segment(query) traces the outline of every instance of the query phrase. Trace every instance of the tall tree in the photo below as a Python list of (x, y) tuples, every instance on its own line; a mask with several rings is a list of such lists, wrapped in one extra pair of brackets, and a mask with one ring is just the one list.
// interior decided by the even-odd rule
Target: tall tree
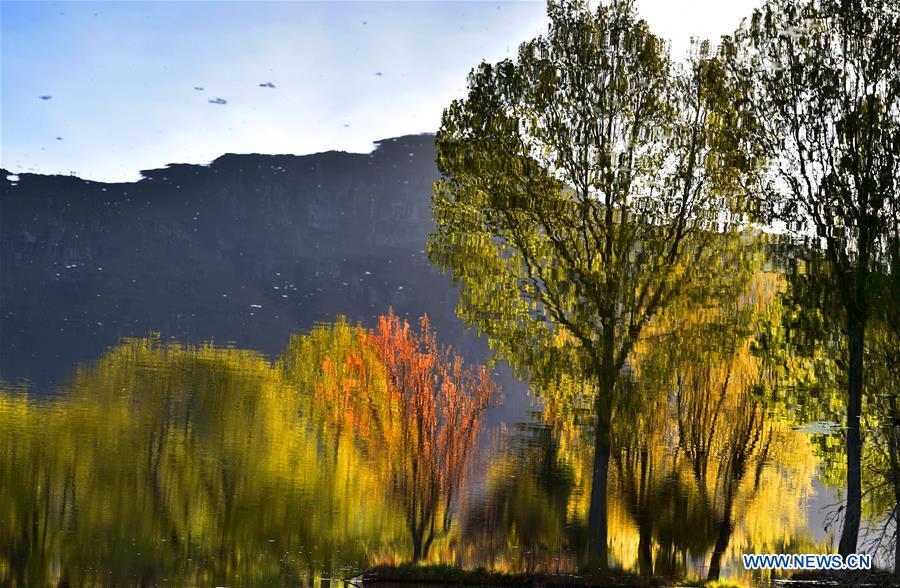
[(737, 68), (753, 80), (750, 99), (743, 102), (753, 110), (770, 162), (771, 176), (765, 187), (767, 213), (814, 247), (823, 251), (834, 272), (831, 287), (842, 308), (848, 357), (847, 400), (847, 500), (839, 551), (845, 555), (856, 551), (861, 515), (861, 439), (860, 422), (863, 392), (863, 358), (872, 297), (879, 295), (868, 282), (872, 271), (897, 253), (900, 220), (897, 195), (900, 139), (900, 5), (894, 0), (769, 0), (735, 36), (745, 50)]
[(437, 162), (443, 178), (435, 186), (434, 211), (437, 228), (430, 241), (430, 258), (462, 284), (460, 313), (487, 334), (498, 354), (537, 382), (551, 380), (561, 372), (578, 373), (593, 382), (596, 419), (588, 550), (593, 567), (608, 567), (606, 490), (610, 448), (610, 428), (618, 379), (640, 334), (649, 321), (709, 265), (704, 259), (713, 254), (711, 231), (729, 223), (732, 200), (742, 195), (741, 178), (754, 159), (744, 153), (744, 134), (722, 64), (701, 47), (695, 60), (682, 69), (671, 65), (664, 43), (636, 16), (630, 0), (615, 0), (592, 9), (579, 0), (549, 3), (549, 32), (520, 46), (517, 60), (482, 64), (470, 73), (468, 97), (447, 107), (437, 139)]
[[(449, 347), (439, 344), (427, 316), (421, 319), (418, 331), (391, 312), (378, 318), (378, 327), (372, 331), (348, 328), (343, 321), (292, 341), (296, 359), (306, 359), (306, 365), (286, 365), (295, 379), (307, 367), (314, 383), (316, 403), (329, 427), (330, 436), (341, 439), (343, 431), (351, 431), (354, 444), (367, 459), (376, 464), (384, 485), (403, 515), (412, 548), (412, 562), (427, 558), (433, 542), (450, 532), (465, 476), (472, 461), (485, 409), (490, 405), (497, 389), (486, 367), (468, 365)], [(331, 340), (322, 346), (323, 336)]]
[(391, 472), (392, 484), (405, 514), (413, 545), (413, 562), (426, 558), (433, 540), (450, 530), (454, 505), (462, 486), (462, 480), (473, 454), (484, 410), (488, 407), (496, 391), (487, 369), (465, 366), (461, 357), (448, 348), (439, 344), (426, 316), (421, 319), (419, 334), (392, 312), (379, 318), (378, 327), (370, 336), (385, 367), (390, 398), (399, 405), (398, 432), (385, 454), (393, 461), (386, 468)]

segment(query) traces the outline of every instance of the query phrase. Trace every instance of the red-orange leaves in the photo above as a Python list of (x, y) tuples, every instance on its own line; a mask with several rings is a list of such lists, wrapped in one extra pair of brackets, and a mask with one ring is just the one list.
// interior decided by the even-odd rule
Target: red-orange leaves
[(371, 339), (385, 367), (389, 394), (399, 402), (397, 446), (391, 452), (391, 476), (394, 489), (406, 515), (413, 544), (413, 561), (425, 558), (434, 538), (450, 530), (453, 507), (474, 448), (481, 422), (481, 416), (495, 394), (496, 388), (484, 366), (477, 369), (464, 367), (463, 360), (448, 347), (439, 345), (427, 317), (421, 318), (418, 333), (391, 311), (380, 319)]
[(448, 347), (439, 345), (427, 317), (422, 318), (417, 330), (391, 312), (386, 316), (381, 316), (374, 331), (359, 330), (357, 336), (342, 339), (324, 357), (315, 388), (316, 405), (336, 436), (351, 432), (364, 456), (375, 461), (406, 519), (413, 546), (413, 561), (426, 557), (433, 540), (450, 530), (454, 507), (475, 447), (483, 413), (493, 398), (496, 388), (485, 367), (467, 367), (461, 358)]

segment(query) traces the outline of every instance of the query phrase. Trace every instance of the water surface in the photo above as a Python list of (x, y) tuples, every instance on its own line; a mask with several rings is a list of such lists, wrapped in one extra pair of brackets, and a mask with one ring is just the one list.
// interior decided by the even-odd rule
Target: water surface
[[(505, 571), (572, 572), (582, 565), (587, 542), (594, 444), (592, 383), (576, 375), (532, 383), (500, 361), (489, 368), (499, 396), (478, 418), (472, 451), (441, 450), (450, 408), (436, 408), (435, 434), (430, 438), (400, 401), (370, 330), (391, 310), (413, 325), (426, 313), (439, 343), (453, 346), (474, 370), (494, 357), (484, 339), (455, 315), (460, 289), (428, 261), (431, 185), (436, 178), (431, 136), (386, 140), (372, 155), (224, 156), (209, 166), (176, 166), (148, 172), (135, 184), (99, 184), (68, 177), (22, 176), (2, 184), (0, 333), (0, 578), (5, 583), (294, 585), (355, 576), (371, 565), (413, 559)], [(832, 415), (797, 409), (798, 390), (822, 391), (804, 362), (790, 359), (782, 317), (791, 278), (771, 241), (748, 234), (720, 239), (718, 281), (696, 285), (688, 301), (673, 303), (646, 328), (623, 371), (614, 404), (607, 492), (610, 555), (613, 565), (642, 575), (705, 577), (715, 568), (723, 578), (754, 580), (740, 565), (740, 553), (833, 551), (837, 530), (828, 517), (840, 502), (840, 430), (821, 423)]]

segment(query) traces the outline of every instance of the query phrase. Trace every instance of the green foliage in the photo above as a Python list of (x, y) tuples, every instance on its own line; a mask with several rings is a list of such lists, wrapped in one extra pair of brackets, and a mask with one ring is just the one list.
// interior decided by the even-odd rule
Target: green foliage
[(839, 550), (844, 556), (856, 550), (861, 511), (865, 408), (867, 329), (883, 292), (872, 278), (884, 274), (895, 287), (900, 239), (900, 185), (900, 54), (896, 50), (900, 36), (900, 6), (895, 0), (768, 0), (735, 35), (735, 58), (730, 66), (736, 77), (746, 79), (746, 109), (753, 121), (758, 143), (769, 160), (767, 179), (762, 185), (762, 210), (765, 221), (777, 220), (809, 247), (797, 250), (809, 261), (825, 270), (795, 281), (798, 293), (820, 299), (812, 306), (819, 314), (800, 314), (798, 323), (812, 330), (830, 352), (836, 351), (837, 324), (844, 328), (846, 355), (838, 351), (836, 363), (846, 380), (846, 470), (847, 500)]
[(652, 317), (679, 295), (688, 296), (691, 280), (702, 280), (710, 258), (714, 233), (738, 218), (742, 179), (753, 167), (740, 148), (747, 141), (730, 96), (728, 72), (703, 46), (688, 67), (673, 67), (663, 42), (635, 15), (631, 2), (616, 1), (593, 9), (579, 2), (550, 3), (548, 10), (551, 23), (547, 34), (520, 45), (517, 60), (481, 65), (470, 74), (468, 98), (453, 102), (445, 111), (437, 141), (440, 180), (434, 188), (434, 216), (438, 226), (429, 243), (430, 258), (462, 284), (460, 314), (488, 336), (498, 355), (538, 382), (551, 381), (562, 373), (601, 375), (608, 382), (622, 368), (639, 335)]
[(402, 544), (402, 523), (376, 473), (349, 439), (318, 436), (314, 407), (304, 402), (311, 389), (291, 381), (263, 357), (250, 351), (164, 344), (158, 339), (127, 340), (94, 364), (79, 368), (66, 395), (56, 400), (43, 402), (0, 393), (0, 501), (5, 510), (0, 525), (0, 582), (20, 585), (129, 583), (224, 584), (251, 584), (286, 580), (300, 584), (344, 561), (367, 562), (366, 545), (375, 539)]
[[(746, 46), (741, 63), (753, 78), (753, 106), (769, 156), (772, 174), (765, 193), (769, 201), (768, 212), (824, 249), (839, 274), (848, 271), (858, 255), (865, 264), (881, 261), (897, 246), (898, 216), (897, 187), (900, 144), (900, 60), (896, 48), (900, 32), (900, 7), (891, 0), (864, 2), (860, 0), (772, 0), (754, 13), (746, 29), (739, 31), (737, 39)], [(837, 285), (843, 291), (853, 283)]]

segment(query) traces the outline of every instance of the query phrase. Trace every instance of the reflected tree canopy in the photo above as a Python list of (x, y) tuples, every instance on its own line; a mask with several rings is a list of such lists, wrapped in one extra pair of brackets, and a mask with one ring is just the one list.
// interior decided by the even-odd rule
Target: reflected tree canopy
[(615, 2), (592, 9), (578, 2), (550, 3), (550, 32), (520, 46), (518, 60), (478, 66), (470, 76), (468, 98), (453, 103), (445, 112), (437, 141), (440, 181), (435, 187), (434, 210), (437, 227), (430, 244), (430, 258), (462, 284), (460, 313), (488, 336), (500, 356), (537, 382), (551, 381), (563, 373), (583, 374), (594, 393), (595, 445), (588, 547), (595, 565), (607, 568), (606, 484), (610, 445), (610, 426), (617, 384), (641, 334), (654, 317), (680, 297), (692, 298), (691, 288), (705, 280), (705, 271), (718, 256), (717, 234), (738, 218), (744, 177), (753, 169), (728, 83), (719, 59), (702, 46), (687, 66), (672, 65), (665, 46), (634, 13), (631, 2)]
[[(810, 535), (785, 531), (806, 525), (806, 504), (815, 495), (811, 482), (820, 463), (806, 435), (793, 429), (790, 420), (768, 409), (766, 390), (778, 385), (783, 375), (759, 349), (760, 325), (780, 317), (785, 278), (763, 269), (764, 253), (760, 247), (727, 282), (719, 283), (715, 305), (672, 304), (649, 325), (634, 348), (629, 372), (620, 380), (611, 427), (611, 462), (609, 474), (609, 520), (611, 557), (621, 566), (644, 575), (679, 577), (702, 574), (716, 580), (725, 567), (739, 567), (741, 553), (803, 549), (814, 553), (828, 548)], [(483, 544), (481, 565), (491, 563), (551, 570), (578, 567), (587, 535), (591, 476), (592, 389), (576, 379), (563, 377), (542, 390), (546, 407), (534, 426), (524, 428), (516, 435), (507, 460), (494, 461), (488, 477), (489, 497), (470, 510), (469, 541)], [(736, 239), (730, 246), (754, 250), (750, 244)]]
[[(207, 347), (195, 349), (163, 344), (158, 340), (132, 340), (115, 349), (94, 366), (79, 369), (65, 400), (37, 404), (23, 397), (3, 397), (2, 449), (4, 521), (2, 543), (11, 549), (5, 578), (23, 586), (50, 583), (163, 582), (209, 585), (221, 578), (243, 577), (249, 583), (287, 577), (299, 581), (307, 569), (328, 570), (337, 550), (363, 558), (365, 537), (387, 533), (400, 537), (403, 522), (392, 509), (373, 469), (365, 466), (350, 439), (322, 437), (317, 431), (312, 413), (298, 411), (299, 393), (263, 358), (251, 352)], [(308, 496), (328, 497), (327, 509), (309, 500)]]
[(353, 575), (372, 562), (425, 557), (434, 539), (447, 539), (462, 480), (474, 454), (482, 414), (495, 390), (485, 370), (466, 367), (458, 356), (437, 344), (425, 320), (420, 334), (391, 314), (372, 332), (340, 322), (295, 338), (275, 365), (254, 352), (209, 346), (187, 347), (151, 339), (129, 340), (75, 374), (69, 393), (62, 400), (38, 403), (23, 396), (0, 394), (0, 502), (5, 505), (0, 531), (0, 579), (20, 585), (172, 582), (184, 585), (223, 583), (310, 583), (315, 575)]
[(846, 431), (846, 505), (839, 550), (844, 556), (856, 552), (861, 520), (863, 432), (867, 334), (882, 296), (896, 297), (900, 217), (897, 198), (900, 145), (900, 59), (896, 50), (900, 32), (900, 8), (894, 1), (772, 0), (756, 11), (735, 36), (736, 55), (729, 68), (746, 81), (746, 114), (756, 121), (757, 143), (768, 159), (768, 173), (761, 192), (765, 221), (778, 220), (805, 246), (800, 255), (820, 267), (819, 280), (827, 279), (828, 303), (816, 307), (841, 326), (828, 332), (830, 338), (840, 337), (845, 348)]

